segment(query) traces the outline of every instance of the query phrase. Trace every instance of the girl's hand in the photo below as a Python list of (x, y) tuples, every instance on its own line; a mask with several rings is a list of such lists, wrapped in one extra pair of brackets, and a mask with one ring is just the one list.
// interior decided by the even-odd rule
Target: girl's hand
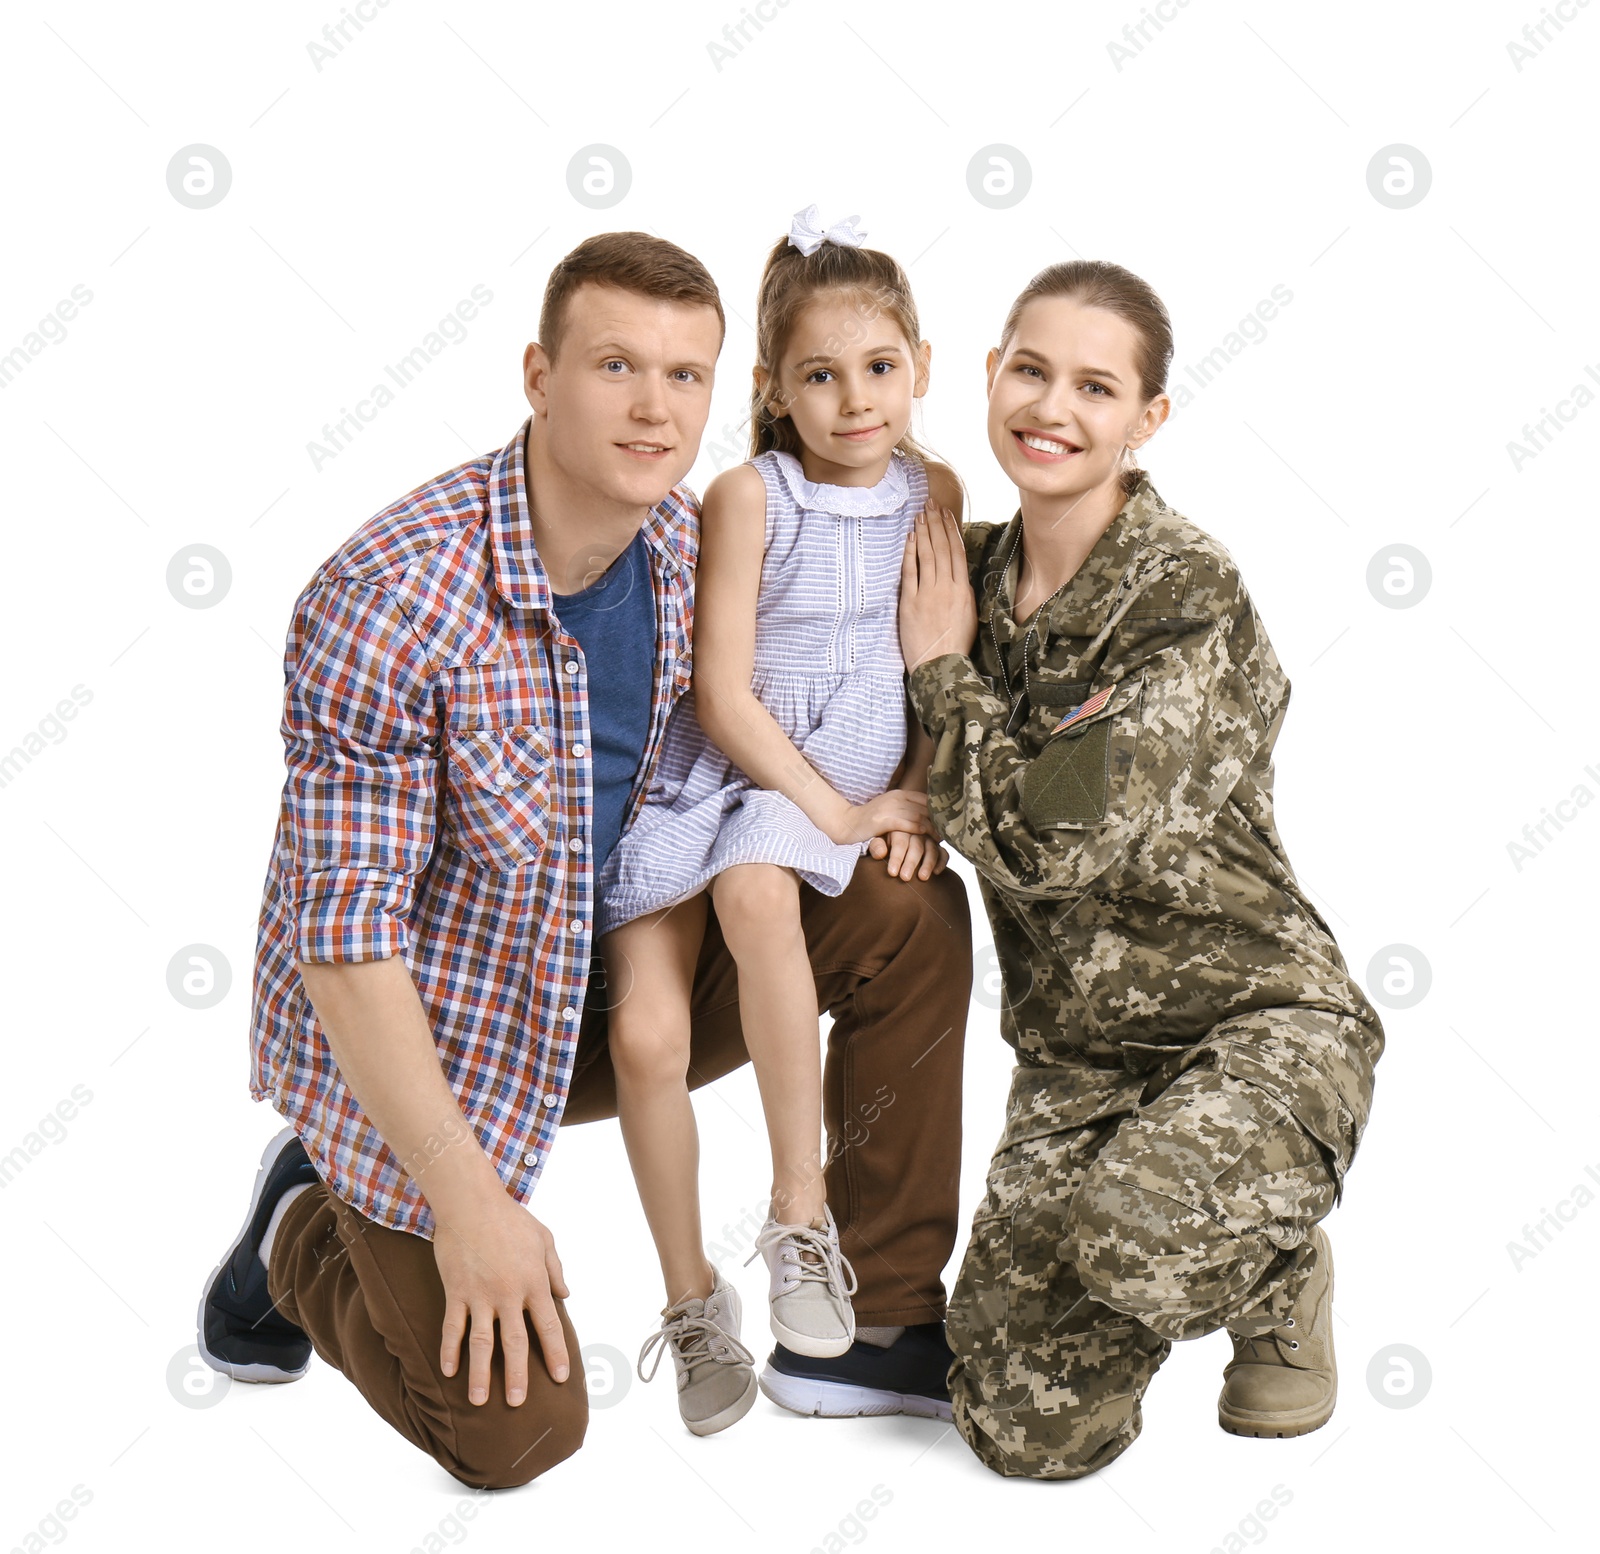
[(926, 880), (943, 871), (948, 860), (947, 851), (933, 837), (897, 831), (873, 838), (867, 849), (873, 858), (887, 858), (888, 873), (907, 881), (916, 878)]
[(927, 794), (903, 789), (893, 789), (860, 805), (847, 805), (838, 812), (837, 818), (823, 828), (832, 841), (841, 844), (869, 842), (872, 838), (898, 832), (932, 836), (932, 825), (927, 815)]
[(906, 544), (902, 568), (898, 623), (903, 658), (908, 671), (943, 653), (968, 653), (977, 633), (977, 616), (960, 524), (949, 510), (935, 507), (919, 515)]

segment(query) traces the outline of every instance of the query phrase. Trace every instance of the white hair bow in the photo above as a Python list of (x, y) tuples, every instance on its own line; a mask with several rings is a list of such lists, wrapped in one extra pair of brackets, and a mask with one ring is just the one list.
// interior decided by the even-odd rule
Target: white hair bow
[(818, 223), (818, 206), (813, 204), (793, 216), (788, 242), (799, 249), (803, 255), (810, 256), (826, 241), (841, 246), (861, 247), (867, 235), (865, 231), (858, 231), (855, 225), (860, 215), (852, 215), (823, 230)]

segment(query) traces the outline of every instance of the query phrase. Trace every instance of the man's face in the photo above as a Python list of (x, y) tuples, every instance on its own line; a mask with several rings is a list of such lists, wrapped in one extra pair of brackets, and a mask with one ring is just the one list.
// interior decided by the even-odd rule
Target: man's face
[(712, 306), (654, 299), (608, 286), (586, 284), (569, 297), (558, 359), (552, 364), (542, 346), (530, 344), (524, 357), (525, 387), (530, 406), (545, 419), (548, 456), (569, 480), (614, 505), (643, 508), (656, 506), (693, 466), (708, 415), (721, 330)]

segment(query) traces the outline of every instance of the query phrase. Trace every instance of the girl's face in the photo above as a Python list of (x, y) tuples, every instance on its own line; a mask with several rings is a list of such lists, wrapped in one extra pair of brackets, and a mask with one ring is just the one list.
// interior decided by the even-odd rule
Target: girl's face
[(1034, 496), (1068, 503), (1117, 479), (1124, 447), (1137, 449), (1161, 426), (1171, 406), (1166, 394), (1144, 401), (1137, 366), (1139, 337), (1131, 325), (1116, 314), (1064, 297), (1039, 297), (1025, 304), (1005, 352), (992, 348), (987, 357), (989, 439), (996, 458), (1019, 489)]
[(913, 348), (890, 313), (871, 300), (837, 295), (819, 298), (803, 310), (792, 328), (775, 378), (769, 383), (759, 366), (755, 378), (778, 412), (787, 412), (808, 455), (806, 475), (813, 480), (844, 484), (875, 483), (886, 469), (892, 449), (909, 428), (914, 401), (927, 389), (931, 348), (925, 340)]

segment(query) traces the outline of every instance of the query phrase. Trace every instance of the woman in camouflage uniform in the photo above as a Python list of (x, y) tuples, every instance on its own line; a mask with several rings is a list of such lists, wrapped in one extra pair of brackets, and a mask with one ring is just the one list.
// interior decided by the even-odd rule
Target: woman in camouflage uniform
[(1131, 456), (1165, 421), (1172, 334), (1164, 307), (1142, 280), (1114, 265), (1081, 261), (1047, 268), (1017, 299), (988, 363), (990, 444), (1021, 495), (1011, 523), (959, 525), (943, 512), (919, 522), (906, 551), (900, 627), (912, 705), (936, 744), (929, 809), (943, 837), (977, 869), (1004, 982), (1002, 1031), (1018, 1058), (1002, 1133), (948, 1317), (954, 1420), (973, 1449), (1000, 1474), (1078, 1477), (1113, 1461), (1139, 1433), (1141, 1395), (1174, 1341), (1226, 1328), (1234, 1340), (1218, 1407), (1222, 1427), (1244, 1435), (1293, 1436), (1318, 1428), (1333, 1413), (1332, 1258), (1321, 1221), (1334, 1206), (1367, 1118), (1383, 1032), (1319, 913), (1295, 879), (1273, 821), (1271, 754), (1290, 688), (1228, 552), (1166, 505)]

